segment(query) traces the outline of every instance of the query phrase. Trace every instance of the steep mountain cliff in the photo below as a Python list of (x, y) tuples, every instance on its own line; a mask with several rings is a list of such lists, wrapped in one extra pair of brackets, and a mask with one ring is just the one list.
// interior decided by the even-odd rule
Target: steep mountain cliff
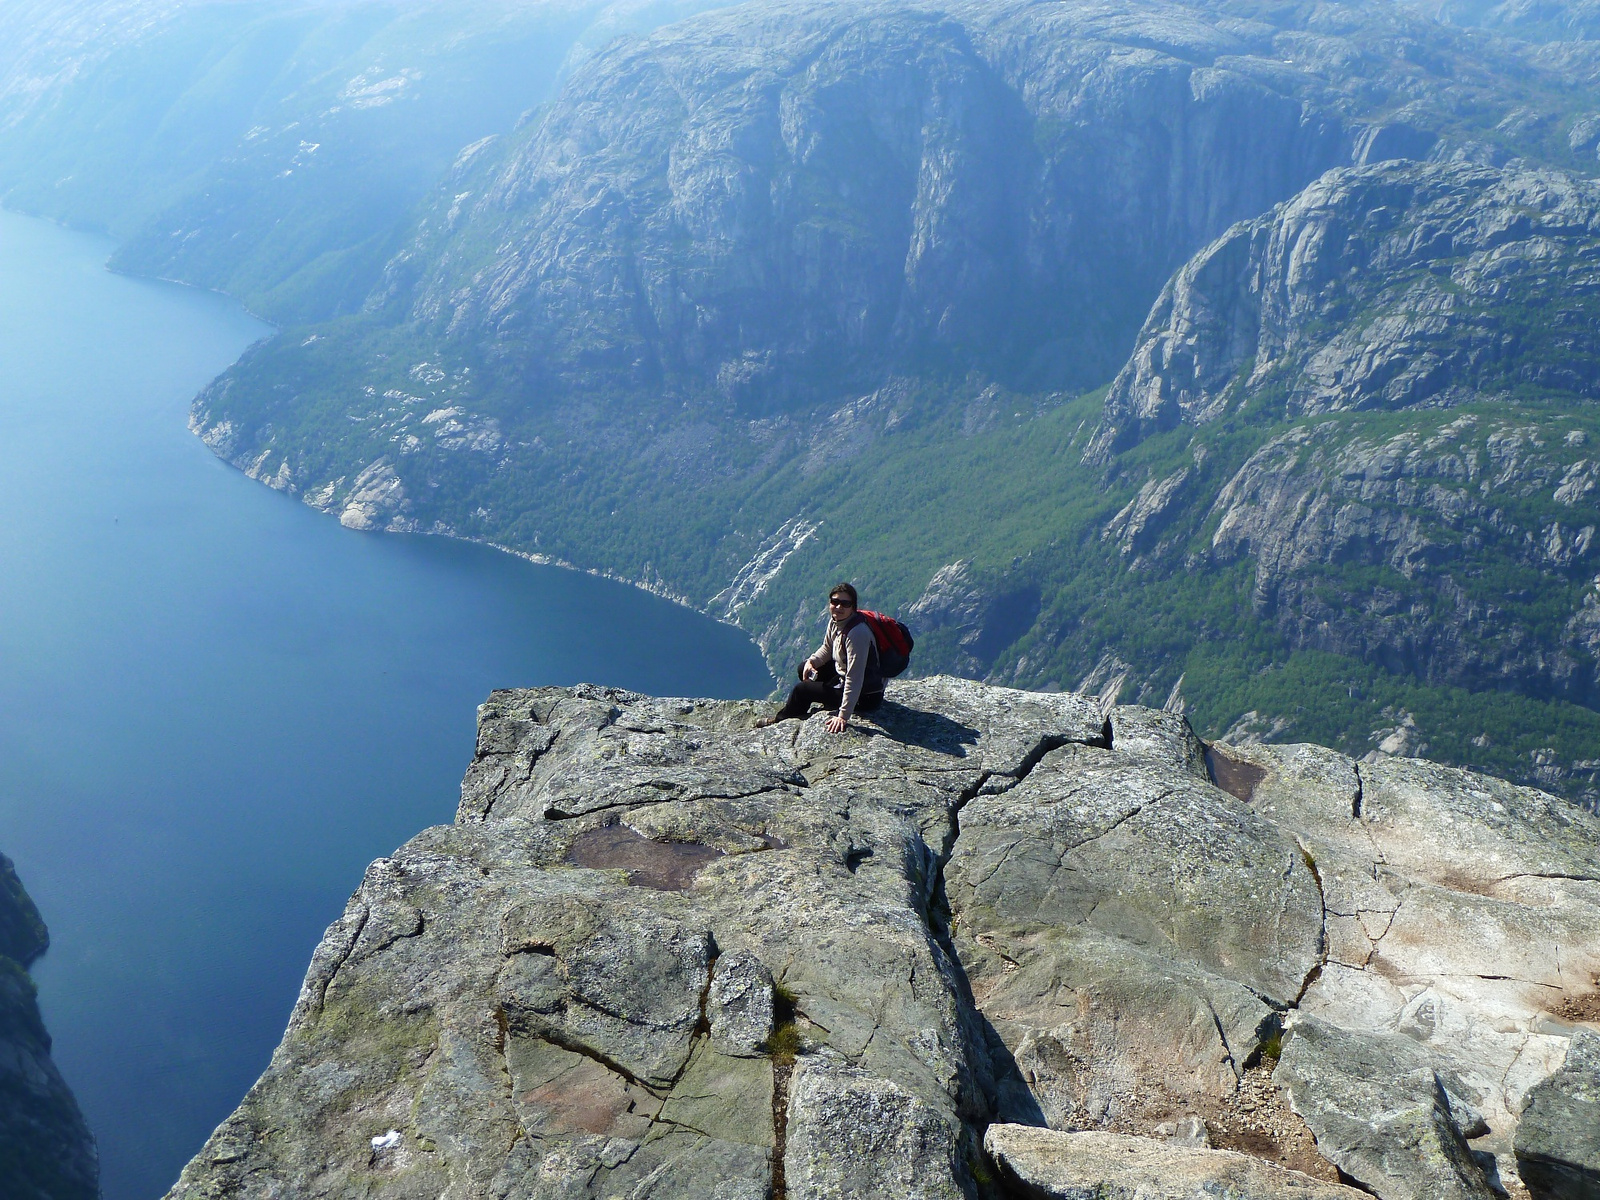
[(1233, 230), (1185, 266), (1162, 292), (1133, 354), (1106, 397), (1107, 428), (1093, 446), (1185, 423), (1203, 425), (1281, 380), (1283, 414), (1290, 418), (1346, 411), (1456, 407), (1476, 398), (1503, 398), (1526, 388), (1580, 405), (1595, 398), (1600, 370), (1591, 353), (1600, 262), (1600, 188), (1592, 181), (1559, 174), (1463, 167), (1394, 165), (1378, 169), (1331, 172), (1271, 215)]
[[(230, 458), (365, 525), (451, 529), (641, 575), (649, 565), (697, 600), (721, 590), (746, 544), (665, 546), (656, 554), (593, 527), (593, 507), (629, 503), (631, 528), (669, 501), (616, 462), (643, 459), (718, 504), (758, 492), (776, 464), (812, 457), (806, 426), (902, 374), (945, 382), (972, 377), (1030, 393), (1093, 387), (1114, 374), (1168, 273), (1228, 225), (1290, 196), (1330, 166), (1418, 152), (1471, 127), (1459, 114), (1520, 98), (1558, 96), (1566, 78), (1383, 7), (1249, 12), (1167, 4), (1035, 5), (991, 1), (936, 9), (915, 5), (749, 5), (614, 43), (576, 69), (545, 116), (518, 135), (468, 148), (355, 326), (291, 335), (248, 360), (197, 407), (197, 421)], [(579, 500), (535, 492), (551, 475), (589, 482)], [(379, 477), (391, 482), (375, 509), (368, 494)], [(1404, 103), (1414, 124), (1379, 119)]]
[(1358, 761), (1312, 745), (1208, 749), (1172, 713), (935, 678), (893, 685), (887, 705), (843, 736), (826, 734), (823, 718), (753, 730), (753, 704), (661, 699), (590, 687), (495, 693), (480, 711), (478, 746), (454, 825), (429, 830), (376, 864), (316, 951), (284, 1039), (265, 1075), (186, 1169), (171, 1198), (300, 1195), (745, 1198), (1055, 1196), (1413, 1198), (1572, 1197), (1600, 1185), (1592, 1138), (1567, 1136), (1591, 1117), (1600, 1061), (1600, 819), (1534, 790), (1419, 761)]
[(10, 860), (0, 854), (0, 1176), (6, 1196), (21, 1200), (95, 1200), (99, 1197), (97, 1148), (72, 1094), (50, 1057), (51, 1040), (43, 1025), (27, 969), (48, 947), (48, 933), (35, 905), (23, 887)]
[[(855, 577), (874, 605), (910, 615), (920, 640), (915, 668), (1173, 705), (1210, 737), (1320, 740), (1357, 755), (1383, 748), (1471, 764), (1600, 804), (1590, 414), (1598, 351), (1590, 296), (1600, 121), (1600, 58), (1578, 5), (1436, 10), (1382, 3), (874, 3), (381, 5), (85, 3), (0, 68), (0, 170), (11, 198), (63, 216), (110, 211), (110, 172), (139, 180), (122, 265), (232, 290), (288, 323), (195, 401), (192, 426), (222, 457), (353, 527), (466, 536), (629, 580), (738, 623), (757, 637), (779, 676), (816, 635), (818, 581)], [(173, 77), (152, 135), (119, 101), (91, 139), (78, 120), (150, 70)], [(281, 48), (260, 80), (234, 70), (258, 37)]]
[(1600, 702), (1600, 602), (1591, 547), (1600, 516), (1593, 460), (1600, 318), (1600, 188), (1566, 174), (1450, 165), (1390, 165), (1332, 172), (1271, 214), (1231, 230), (1177, 273), (1153, 309), (1132, 357), (1111, 387), (1085, 459), (1111, 463), (1113, 452), (1160, 433), (1189, 444), (1182, 466), (1151, 477), (1107, 529), (1142, 575), (1245, 564), (1251, 608), (1289, 647), (1363, 659), (1434, 684), (1563, 698), (1592, 709)]

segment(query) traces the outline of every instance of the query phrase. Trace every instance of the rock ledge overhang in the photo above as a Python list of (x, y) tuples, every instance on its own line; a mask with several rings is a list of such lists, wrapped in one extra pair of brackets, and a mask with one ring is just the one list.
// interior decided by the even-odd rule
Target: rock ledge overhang
[[(1600, 1014), (1600, 820), (1535, 790), (1412, 759), (1361, 763), (1317, 746), (1204, 747), (1177, 715), (937, 677), (893, 684), (885, 707), (838, 737), (821, 718), (754, 729), (764, 704), (650, 697), (592, 686), (495, 692), (484, 705), (457, 816), (375, 863), (316, 951), (284, 1038), (266, 1072), (185, 1171), (170, 1196), (757, 1197), (977, 1197), (1024, 1185), (1038, 1195), (1077, 1195), (1080, 1185), (1137, 1191), (1135, 1159), (1176, 1187), (1245, 1180), (1248, 1196), (1337, 1195), (1341, 1178), (1385, 1198), (1480, 1197), (1550, 1178), (1596, 1180), (1590, 1148), (1559, 1143), (1595, 1092), (1594, 1055), (1581, 1053)], [(1103, 1170), (1116, 1136), (1133, 1148), (1122, 1176)], [(1518, 1134), (1531, 1095), (1542, 1135)]]

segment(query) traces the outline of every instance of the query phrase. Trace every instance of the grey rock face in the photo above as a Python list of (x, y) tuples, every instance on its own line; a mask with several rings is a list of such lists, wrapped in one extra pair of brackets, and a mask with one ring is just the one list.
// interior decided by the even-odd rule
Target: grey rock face
[(963, 560), (944, 565), (934, 572), (921, 595), (906, 610), (906, 620), (912, 623), (923, 646), (928, 644), (928, 635), (944, 633), (954, 644), (950, 652), (951, 669), (972, 677), (981, 677), (993, 663), (995, 657), (1032, 624), (1039, 612), (1040, 596), (1038, 589), (1028, 585), (1005, 586), (1004, 579), (980, 581), (973, 576), (970, 563)]
[[(1019, 788), (971, 802), (962, 812), (962, 832), (945, 874), (959, 950), (971, 978), (974, 996), (1011, 1048), (1043, 1114), (1054, 1127), (1078, 1128), (1164, 1116), (1176, 1107), (1207, 1107), (1236, 1092), (1243, 1065), (1270, 1030), (1272, 1013), (1293, 1003), (1320, 962), (1323, 915), (1319, 887), (1293, 841), (1241, 802), (1201, 780), (1182, 764), (1147, 755), (1143, 745), (1119, 752), (1114, 713), (1112, 751), (1073, 746), (1049, 753)], [(1154, 729), (1173, 720), (1166, 714), (1119, 710), (1123, 724)], [(1142, 1030), (1136, 1038), (1122, 1035), (1124, 1022)]]
[(1156, 1129), (1157, 1137), (1171, 1145), (1196, 1149), (1208, 1149), (1212, 1148), (1209, 1130), (1204, 1121), (1196, 1117), (1189, 1117), (1178, 1121), (1161, 1123)]
[[(1098, 334), (1133, 324), (1176, 261), (1169, 245), (1198, 243), (1287, 195), (1348, 155), (1351, 139), (1332, 106), (1317, 106), (1311, 79), (1282, 91), (1250, 68), (1273, 50), (1271, 30), (1210, 20), (1199, 10), (1155, 3), (1086, 9), (971, 2), (942, 11), (902, 5), (759, 5), (713, 15), (608, 47), (577, 70), (537, 136), (510, 152), (444, 232), (431, 229), (391, 272), (415, 319), (495, 345), (553, 386), (585, 386), (602, 354), (624, 385), (655, 378), (711, 384), (740, 404), (769, 408), (793, 399), (799, 381), (847, 363), (869, 369), (904, 360), (916, 347), (960, 347), (992, 361), (1028, 361), (1052, 378), (1083, 369), (1074, 359), (1091, 354), (1101, 375), (1114, 369)], [(440, 232), (454, 243), (494, 237), (501, 250), (481, 274), (461, 274), (462, 250), (433, 245)], [(427, 258), (424, 276), (410, 286), (411, 263)], [(1134, 232), (1148, 226), (1168, 231), (1160, 240)], [(638, 304), (612, 304), (623, 288)]]
[(1148, 480), (1140, 489), (1139, 493), (1114, 515), (1101, 532), (1102, 540), (1114, 540), (1123, 556), (1135, 555), (1132, 562), (1139, 563), (1138, 553), (1151, 546), (1175, 509), (1180, 506), (1193, 471), (1183, 468), (1173, 474)]
[(1352, 1200), (1366, 1193), (1337, 1184), (1326, 1183), (1235, 1152), (1169, 1146), (1148, 1139), (1096, 1132), (1065, 1133), (1017, 1125), (995, 1124), (985, 1133), (984, 1146), (1004, 1174), (1028, 1196), (1049, 1200), (1206, 1200), (1223, 1195), (1232, 1200)]
[(707, 1016), (712, 1047), (725, 1055), (752, 1056), (763, 1050), (774, 1029), (773, 979), (769, 971), (754, 955), (742, 951), (718, 958), (707, 998)]
[(0, 854), (0, 1177), (5, 1195), (16, 1200), (99, 1200), (99, 1169), (96, 1145), (71, 1091), (51, 1058), (51, 1040), (39, 1012), (34, 985), (25, 970), (48, 946), (48, 934), (36, 906), (24, 888), (10, 859)]
[[(1219, 522), (1210, 547), (1219, 560), (1255, 559), (1252, 602), (1296, 643), (1346, 653), (1373, 646), (1424, 677), (1470, 685), (1500, 680), (1532, 693), (1564, 695), (1580, 702), (1596, 694), (1597, 678), (1590, 667), (1593, 604), (1587, 589), (1569, 587), (1593, 570), (1593, 503), (1576, 512), (1533, 518), (1533, 527), (1507, 519), (1503, 507), (1531, 495), (1553, 496), (1569, 467), (1553, 461), (1507, 423), (1464, 416), (1434, 429), (1376, 438), (1347, 436), (1332, 423), (1298, 427), (1270, 440), (1220, 489), (1211, 507)], [(1572, 593), (1575, 607), (1554, 630), (1556, 647), (1537, 645), (1527, 620), (1482, 603), (1471, 577), (1453, 578), (1450, 548), (1464, 540), (1495, 541), (1507, 560)], [(1386, 605), (1378, 595), (1320, 594), (1307, 581), (1332, 564), (1353, 561), (1391, 568), (1403, 579), (1437, 574), (1436, 598), (1425, 606)]]
[(1120, 753), (1159, 762), (1204, 779), (1209, 779), (1202, 745), (1183, 715), (1134, 705), (1119, 705), (1112, 708), (1109, 717), (1114, 748)]
[[(1251, 403), (1287, 423), (1236, 470), (1188, 500), (1190, 510), (1206, 505), (1211, 563), (1254, 562), (1251, 605), (1295, 646), (1373, 661), (1432, 683), (1514, 690), (1592, 705), (1600, 698), (1592, 588), (1599, 521), (1583, 431), (1546, 431), (1513, 407), (1491, 410), (1516, 393), (1580, 399), (1600, 394), (1599, 361), (1587, 353), (1591, 290), (1600, 277), (1600, 190), (1593, 181), (1557, 172), (1393, 162), (1374, 167), (1334, 170), (1268, 214), (1232, 229), (1177, 272), (1152, 310), (1133, 355), (1111, 388), (1090, 459), (1178, 423), (1205, 426)], [(1189, 469), (1151, 481), (1103, 531), (1127, 553), (1152, 544), (1140, 521), (1164, 521)], [(1561, 596), (1563, 612), (1552, 619), (1502, 599), (1480, 579), (1489, 560)], [(1374, 410), (1405, 411), (1413, 417), (1381, 428), (1335, 415)], [(1378, 571), (1383, 584), (1342, 576), (1356, 565)], [(1423, 413), (1480, 404), (1454, 418)]]
[(1486, 1125), (1461, 1099), (1452, 1097), (1424, 1051), (1404, 1035), (1364, 1036), (1334, 1029), (1311, 1018), (1301, 1018), (1292, 1025), (1273, 1079), (1288, 1090), (1296, 1111), (1305, 1117), (1317, 1137), (1318, 1149), (1348, 1174), (1385, 1200), (1488, 1200), (1492, 1193), (1463, 1136), (1488, 1132)]
[(911, 1200), (954, 1200), (971, 1194), (964, 1130), (894, 1081), (876, 1077), (825, 1056), (807, 1056), (796, 1065), (788, 1101), (789, 1125), (785, 1172), (788, 1196), (801, 1200), (867, 1200), (890, 1195)]
[(25, 969), (44, 953), (49, 943), (48, 932), (35, 904), (24, 888), (10, 859), (0, 854), (0, 957), (8, 958)]
[(688, 1057), (709, 979), (712, 946), (708, 931), (672, 919), (670, 908), (651, 912), (631, 903), (607, 903), (594, 898), (559, 895), (518, 904), (501, 916), (503, 966), (495, 993), (506, 1018), (557, 1045), (582, 1045), (628, 1078), (661, 1088), (678, 1078)]
[[(1106, 398), (1107, 421), (1128, 436), (1182, 422), (1206, 424), (1291, 365), (1288, 413), (1301, 416), (1359, 408), (1405, 408), (1524, 379), (1587, 396), (1600, 384), (1590, 363), (1567, 357), (1545, 361), (1542, 340), (1516, 337), (1525, 314), (1499, 302), (1509, 288), (1527, 305), (1545, 293), (1582, 286), (1600, 270), (1600, 193), (1591, 182), (1559, 172), (1501, 171), (1469, 166), (1386, 163), (1373, 168), (1332, 171), (1273, 212), (1231, 230), (1178, 271), (1149, 315), (1135, 351)], [(1552, 344), (1565, 343), (1584, 322), (1583, 310), (1553, 303), (1539, 310)], [(1241, 388), (1226, 392), (1247, 365)]]
[[(1559, 1068), (1577, 1020), (1550, 1013), (1541, 937), (1560, 937), (1562, 970), (1583, 981), (1600, 951), (1588, 899), (1600, 832), (1588, 818), (1562, 824), (1550, 797), (1422, 763), (1361, 764), (1317, 747), (1235, 747), (1227, 792), (1196, 771), (1193, 736), (1176, 716), (1124, 706), (1107, 722), (1093, 701), (937, 678), (891, 683), (887, 704), (841, 736), (820, 719), (755, 729), (756, 705), (659, 698), (588, 686), (495, 693), (481, 709), (478, 745), (455, 825), (428, 830), (375, 865), (316, 951), (284, 1039), (263, 1077), (182, 1174), (171, 1200), (297, 1195), (760, 1198), (911, 1197), (977, 1200), (1000, 1168), (1043, 1195), (1202, 1196), (1344, 1196), (1323, 1153), (1381, 1196), (1486, 1196), (1480, 1150), (1512, 1181), (1519, 1105)], [(1269, 1165), (1290, 1156), (1276, 1141), (1236, 1137), (1237, 1118), (1266, 1105), (1317, 1180)], [(1265, 1068), (1287, 1022), (1275, 1086)], [(1574, 1015), (1592, 994), (1573, 981)]]
[(1593, 1200), (1600, 1195), (1600, 1035), (1584, 1029), (1574, 1034), (1563, 1067), (1548, 1079), (1530, 1089), (1516, 1136), (1516, 1155), (1521, 1178), (1537, 1200)]
[(339, 513), (340, 523), (347, 528), (358, 530), (386, 529), (393, 532), (413, 531), (418, 527), (404, 515), (409, 506), (403, 484), (388, 459), (379, 459), (366, 467), (357, 475)]
[[(1518, 1177), (1512, 1141), (1529, 1091), (1561, 1066), (1576, 1027), (1572, 1018), (1591, 1011), (1600, 955), (1591, 932), (1600, 926), (1600, 827), (1593, 816), (1537, 791), (1417, 760), (1383, 759), (1363, 764), (1314, 746), (1228, 748), (1266, 773), (1252, 788), (1251, 807), (1294, 831), (1317, 870), (1325, 907), (1325, 959), (1290, 1021), (1280, 1085), (1305, 1072), (1321, 1081), (1290, 1095), (1312, 1128), (1345, 1120), (1352, 1156), (1359, 1154), (1360, 1129), (1378, 1112), (1409, 1110), (1413, 1164), (1435, 1153), (1456, 1164), (1471, 1189), (1473, 1173), (1451, 1156), (1451, 1123), (1470, 1140), (1472, 1152), (1493, 1154), (1502, 1181)], [(1352, 1157), (1340, 1167), (1373, 1189), (1402, 1188), (1395, 1178)], [(1401, 1074), (1413, 1081), (1386, 1098), (1360, 1090)], [(1380, 1137), (1388, 1170), (1400, 1170), (1392, 1136)], [(1348, 1086), (1337, 1083), (1337, 1073), (1349, 1069), (1356, 1076)], [(1424, 1177), (1449, 1177), (1437, 1163)], [(1330, 1105), (1323, 1117), (1302, 1106)]]
[[(875, 721), (837, 738), (816, 722), (753, 730), (753, 705), (655, 699), (591, 687), (496, 693), (481, 710), (479, 740), (455, 826), (427, 831), (374, 868), (315, 956), (288, 1032), (264, 1078), (188, 1169), (173, 1196), (264, 1196), (311, 1186), (518, 1196), (766, 1196), (780, 1164), (789, 1196), (968, 1195), (975, 1126), (989, 1107), (989, 1045), (938, 930), (938, 865), (960, 804), (977, 790), (1015, 785), (1052, 746), (1104, 734), (1099, 710), (1075, 695), (1043, 696), (936, 678), (898, 687)], [(770, 1056), (775, 977), (794, 998), (795, 1065)], [(396, 1146), (372, 1148), (391, 1127), (402, 1134)]]

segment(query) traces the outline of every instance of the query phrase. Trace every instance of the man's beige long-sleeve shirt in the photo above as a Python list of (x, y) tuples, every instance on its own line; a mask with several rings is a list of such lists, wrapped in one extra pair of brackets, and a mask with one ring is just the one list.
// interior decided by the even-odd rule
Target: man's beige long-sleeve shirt
[(863, 619), (843, 633), (838, 623), (830, 620), (821, 646), (808, 660), (808, 664), (819, 671), (831, 663), (843, 683), (843, 696), (838, 715), (846, 720), (850, 718), (867, 685), (880, 692), (884, 683), (875, 668), (876, 644), (872, 631)]

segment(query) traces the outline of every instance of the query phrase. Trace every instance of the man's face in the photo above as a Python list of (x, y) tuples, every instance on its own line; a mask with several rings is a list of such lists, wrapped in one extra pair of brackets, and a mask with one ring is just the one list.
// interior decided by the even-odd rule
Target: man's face
[(829, 597), (829, 608), (832, 619), (837, 623), (841, 623), (849, 618), (854, 611), (854, 604), (847, 595), (837, 594)]

